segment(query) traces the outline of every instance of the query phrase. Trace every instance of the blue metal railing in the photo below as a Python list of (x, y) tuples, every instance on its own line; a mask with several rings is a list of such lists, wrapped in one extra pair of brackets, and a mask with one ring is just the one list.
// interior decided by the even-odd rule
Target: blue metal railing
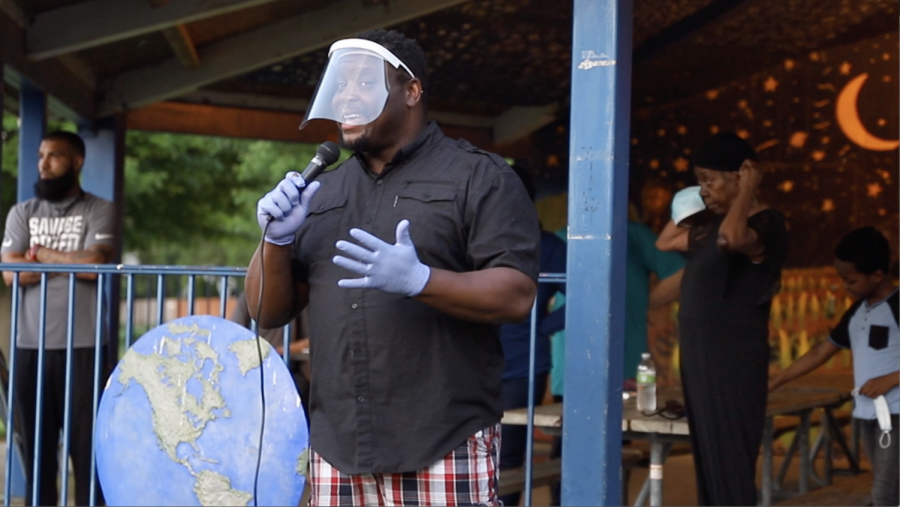
[[(38, 288), (40, 294), (36, 389), (35, 434), (33, 462), (23, 464), (31, 470), (31, 477), (38, 477), (41, 469), (41, 446), (49, 444), (38, 437), (45, 422), (42, 408), (46, 390), (44, 373), (46, 344), (48, 280), (52, 274), (66, 274), (68, 278), (66, 329), (66, 363), (62, 444), (64, 460), (60, 463), (61, 479), (60, 499), (67, 502), (69, 489), (68, 458), (70, 449), (72, 394), (72, 368), (75, 328), (76, 274), (88, 273), (97, 275), (97, 302), (95, 319), (92, 415), (95, 424), (101, 392), (103, 361), (108, 359), (102, 355), (104, 339), (104, 319), (113, 304), (120, 304), (110, 299), (111, 280), (116, 283), (123, 276), (125, 280), (125, 347), (131, 347), (134, 336), (135, 276), (156, 277), (156, 326), (165, 321), (166, 277), (188, 277), (187, 313), (193, 316), (195, 309), (196, 276), (218, 277), (221, 282), (219, 293), (219, 317), (226, 317), (228, 279), (245, 277), (246, 268), (163, 266), (35, 264), (31, 263), (3, 263), (2, 271), (13, 272), (10, 335), (9, 383), (7, 390), (6, 439), (7, 449), (4, 492), (4, 505), (11, 505), (14, 459), (17, 453), (15, 384), (17, 363), (16, 358), (22, 290), (21, 273), (40, 273)], [(90, 506), (97, 503), (95, 457), (92, 452), (89, 490)], [(39, 480), (32, 481), (31, 494), (33, 501), (39, 499)], [(287, 362), (288, 342), (291, 330), (288, 325), (285, 329), (285, 359)], [(118, 329), (108, 329), (110, 341), (118, 336)]]
[[(125, 286), (124, 342), (126, 349), (132, 345), (135, 327), (136, 277), (156, 278), (156, 326), (165, 322), (166, 277), (187, 277), (187, 315), (193, 315), (195, 311), (196, 276), (218, 277), (219, 317), (226, 318), (229, 280), (246, 276), (246, 268), (224, 267), (155, 266), (137, 265), (85, 265), (14, 263), (1, 263), (0, 270), (15, 273), (12, 284), (10, 339), (9, 382), (7, 391), (6, 438), (7, 448), (4, 493), (4, 505), (10, 505), (16, 442), (15, 404), (16, 358), (21, 302), (21, 273), (39, 273), (40, 313), (37, 359), (35, 434), (33, 461), (31, 465), (31, 477), (38, 477), (41, 466), (41, 428), (44, 423), (42, 411), (45, 387), (44, 382), (48, 281), (51, 274), (66, 274), (68, 279), (66, 327), (66, 367), (63, 424), (63, 460), (60, 464), (61, 480), (60, 497), (64, 503), (68, 500), (69, 482), (67, 462), (70, 450), (73, 356), (75, 327), (76, 275), (82, 273), (95, 274), (98, 289), (94, 341), (94, 364), (92, 410), (94, 424), (101, 392), (103, 358), (104, 318), (108, 310), (103, 303), (120, 304), (110, 298), (111, 281), (117, 283), (124, 276)], [(534, 420), (535, 363), (537, 332), (537, 304), (532, 307), (529, 351), (528, 404), (524, 504), (531, 505)], [(92, 451), (89, 504), (96, 505), (96, 462)], [(565, 274), (549, 274), (541, 273), (539, 283), (565, 283)], [(291, 326), (285, 326), (283, 352), (285, 361), (289, 360)], [(39, 499), (39, 480), (32, 481), (32, 499)], [(110, 329), (110, 341), (118, 336), (118, 329)], [(256, 332), (256, 323), (251, 321), (251, 329)]]

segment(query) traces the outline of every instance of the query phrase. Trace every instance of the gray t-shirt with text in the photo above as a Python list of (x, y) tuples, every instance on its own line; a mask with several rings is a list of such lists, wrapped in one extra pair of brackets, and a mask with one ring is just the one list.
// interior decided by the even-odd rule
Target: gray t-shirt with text
[[(88, 193), (84, 193), (58, 202), (51, 202), (36, 198), (14, 205), (8, 215), (0, 254), (11, 252), (23, 254), (32, 246), (37, 244), (67, 253), (86, 249), (97, 244), (107, 245), (114, 248), (116, 244), (115, 229), (115, 215), (113, 203)], [(66, 341), (68, 306), (68, 275), (52, 276), (47, 278), (46, 323), (46, 349), (66, 349)], [(93, 347), (95, 342), (95, 327), (97, 303), (97, 281), (76, 280), (74, 315), (74, 346), (78, 348)], [(17, 347), (37, 350), (39, 342), (40, 308), (41, 302), (40, 283), (20, 288), (18, 335)]]

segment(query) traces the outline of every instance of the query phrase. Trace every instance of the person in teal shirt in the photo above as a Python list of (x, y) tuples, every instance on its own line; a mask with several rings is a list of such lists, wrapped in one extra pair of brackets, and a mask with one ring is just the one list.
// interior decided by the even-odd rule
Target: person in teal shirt
[[(626, 276), (626, 311), (624, 365), (624, 375), (626, 379), (633, 379), (642, 353), (648, 351), (647, 336), (647, 312), (650, 307), (656, 308), (673, 301), (677, 298), (680, 280), (685, 261), (681, 254), (674, 252), (662, 252), (655, 247), (656, 234), (647, 227), (637, 222), (628, 221), (628, 237)], [(551, 391), (554, 396), (562, 396), (564, 389), (565, 330), (551, 336), (551, 355), (552, 359), (551, 378)], [(660, 281), (651, 294), (649, 287), (649, 277), (652, 272)], [(565, 304), (565, 296), (558, 293), (554, 299), (554, 309)], [(565, 241), (566, 238), (565, 228), (556, 233)]]
[[(682, 271), (685, 261), (682, 255), (676, 252), (663, 252), (655, 247), (656, 234), (646, 226), (630, 220), (627, 225), (628, 241), (627, 249), (626, 282), (624, 372), (626, 387), (633, 382), (642, 353), (648, 351), (647, 334), (647, 312), (650, 307), (656, 308), (677, 299)], [(565, 330), (551, 336), (551, 391), (556, 402), (562, 401), (564, 386)], [(561, 457), (561, 442), (558, 437), (554, 439), (552, 457)], [(559, 490), (556, 484), (551, 490), (551, 505), (559, 505)], [(565, 304), (565, 296), (557, 293), (554, 299), (554, 309)], [(660, 281), (651, 294), (649, 278), (652, 272)], [(567, 232), (563, 229), (556, 233), (565, 240)]]

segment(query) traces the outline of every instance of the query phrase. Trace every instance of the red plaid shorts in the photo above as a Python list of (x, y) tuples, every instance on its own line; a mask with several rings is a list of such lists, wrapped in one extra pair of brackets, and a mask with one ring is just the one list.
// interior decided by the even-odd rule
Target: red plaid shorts
[(497, 495), (498, 468), (500, 448), (500, 423), (478, 432), (443, 458), (424, 469), (413, 472), (390, 474), (371, 474), (349, 475), (342, 473), (327, 462), (317, 453), (311, 450), (310, 469), (310, 506), (357, 505), (399, 506), (404, 505), (476, 505), (499, 506)]

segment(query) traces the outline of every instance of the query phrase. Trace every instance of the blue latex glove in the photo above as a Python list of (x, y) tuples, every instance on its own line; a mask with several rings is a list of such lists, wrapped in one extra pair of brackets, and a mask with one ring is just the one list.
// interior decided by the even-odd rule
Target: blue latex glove
[(396, 244), (389, 244), (361, 229), (350, 229), (350, 235), (360, 243), (362, 247), (350, 242), (341, 240), (336, 243), (336, 248), (351, 258), (340, 256), (332, 258), (335, 264), (363, 276), (363, 278), (339, 280), (338, 285), (345, 288), (376, 288), (389, 293), (401, 294), (412, 297), (420, 294), (430, 279), (430, 268), (420, 262), (409, 234), (409, 220), (401, 220), (396, 227)]
[[(307, 187), (302, 177), (299, 173), (293, 171), (286, 174), (285, 178), (271, 191), (258, 201), (257, 212), (258, 223), (261, 229), (266, 231), (265, 242), (277, 245), (286, 245), (292, 243), (296, 233), (300, 228), (306, 218), (311, 199), (321, 185), (319, 182), (314, 181)], [(274, 217), (273, 221), (269, 222), (269, 217)]]

